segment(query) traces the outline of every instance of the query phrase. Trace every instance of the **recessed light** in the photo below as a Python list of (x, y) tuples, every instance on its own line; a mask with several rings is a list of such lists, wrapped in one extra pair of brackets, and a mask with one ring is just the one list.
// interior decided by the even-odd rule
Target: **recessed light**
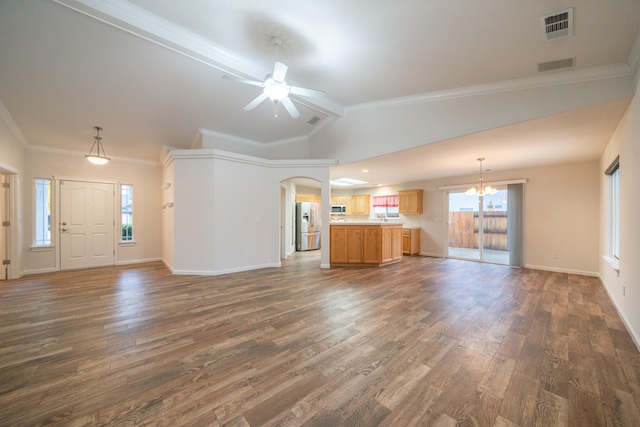
[(370, 171), (367, 169), (363, 169), (362, 171), (363, 173), (367, 173)]

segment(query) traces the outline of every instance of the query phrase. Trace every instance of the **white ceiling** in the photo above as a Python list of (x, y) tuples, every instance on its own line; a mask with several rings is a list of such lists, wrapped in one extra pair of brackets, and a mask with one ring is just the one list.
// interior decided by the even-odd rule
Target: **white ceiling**
[[(327, 122), (339, 119), (349, 107), (402, 97), (538, 76), (537, 63), (572, 57), (577, 61), (574, 69), (562, 73), (622, 63), (632, 71), (637, 64), (628, 62), (640, 27), (640, 1), (619, 0), (614, 3), (597, 0), (490, 1), (486, 2), (414, 0), (326, 0), (318, 2), (241, 0), (108, 0), (1, 0), (0, 5), (0, 100), (30, 145), (87, 152), (94, 134), (93, 126), (102, 126), (105, 148), (110, 156), (157, 160), (162, 146), (190, 148), (201, 128), (260, 143), (289, 140), (306, 135)], [(500, 156), (499, 168), (531, 165), (534, 158), (540, 164), (597, 159), (629, 102), (623, 100), (392, 154), (401, 161), (403, 171), (393, 170), (389, 158), (370, 159), (333, 168), (332, 177), (357, 177), (365, 167), (371, 171), (366, 179), (372, 183), (389, 184), (470, 173), (477, 169), (471, 160), (481, 155), (490, 159)], [(289, 66), (287, 80), (289, 84), (323, 90), (329, 98), (321, 101), (294, 99), (302, 117), (292, 120), (284, 111), (274, 120), (273, 107), (266, 102), (249, 113), (242, 108), (258, 94), (258, 88), (223, 80), (224, 73), (260, 80), (271, 70), (275, 52), (270, 40), (274, 35), (284, 40), (278, 58)], [(539, 17), (574, 6), (574, 36), (549, 42), (543, 38)], [(314, 115), (322, 120), (315, 127), (307, 123)], [(563, 150), (557, 150), (561, 138)]]

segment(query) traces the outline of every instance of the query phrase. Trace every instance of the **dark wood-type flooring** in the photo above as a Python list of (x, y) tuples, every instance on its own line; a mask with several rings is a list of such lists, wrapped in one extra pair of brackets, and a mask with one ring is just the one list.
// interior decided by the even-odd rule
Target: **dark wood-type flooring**
[(282, 267), (213, 277), (171, 275), (161, 263), (114, 267), (33, 276), (0, 283), (0, 425), (33, 426), (42, 425), (273, 426), (557, 426), (640, 426), (640, 355), (597, 278), (446, 259), (411, 257), (382, 268), (346, 268), (320, 269), (317, 253), (295, 254)]

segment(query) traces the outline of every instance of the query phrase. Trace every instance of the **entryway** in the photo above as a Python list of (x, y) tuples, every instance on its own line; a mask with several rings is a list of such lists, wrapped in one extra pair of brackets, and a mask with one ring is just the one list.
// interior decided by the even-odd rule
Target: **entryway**
[(87, 268), (114, 265), (115, 261), (114, 244), (114, 184), (93, 182), (62, 180), (60, 186), (60, 266), (62, 270)]

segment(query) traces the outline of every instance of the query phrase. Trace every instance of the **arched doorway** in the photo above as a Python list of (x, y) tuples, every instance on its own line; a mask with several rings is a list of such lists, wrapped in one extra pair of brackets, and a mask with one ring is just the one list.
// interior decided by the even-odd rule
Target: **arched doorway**
[[(307, 177), (292, 177), (281, 182), (280, 193), (280, 249), (281, 259), (285, 259), (300, 251), (318, 250), (318, 261), (320, 256), (319, 250), (324, 243), (328, 245), (328, 241), (323, 243), (321, 230), (323, 221), (322, 198), (322, 186), (320, 181)], [(311, 239), (311, 233), (317, 233), (319, 247), (300, 245), (300, 239)], [(306, 228), (312, 225), (312, 229)]]

